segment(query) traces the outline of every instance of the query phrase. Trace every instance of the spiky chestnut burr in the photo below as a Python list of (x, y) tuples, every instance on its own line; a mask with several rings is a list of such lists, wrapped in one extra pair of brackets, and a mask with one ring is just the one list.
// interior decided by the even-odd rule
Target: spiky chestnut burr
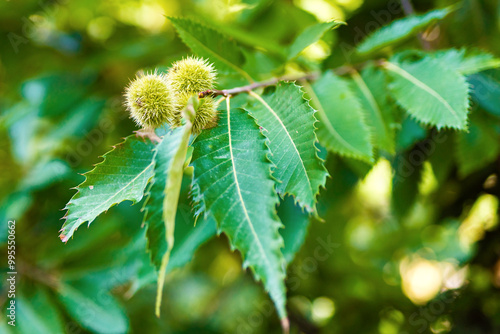
[(174, 63), (170, 69), (167, 77), (170, 84), (176, 92), (179, 110), (184, 109), (191, 98), (196, 97), (194, 106), (196, 113), (193, 125), (193, 133), (200, 133), (203, 129), (211, 127), (216, 124), (216, 104), (213, 97), (206, 97), (201, 99), (197, 99), (198, 94), (201, 92), (214, 89), (214, 85), (216, 78), (216, 72), (212, 64), (208, 63), (208, 61), (201, 58), (192, 57), (188, 57)]
[(173, 89), (178, 92), (198, 93), (204, 91), (213, 89), (216, 78), (216, 72), (212, 64), (202, 58), (188, 57), (174, 63), (168, 72), (168, 79)]
[(165, 124), (166, 123), (174, 127), (180, 125), (181, 119), (179, 108), (175, 94), (168, 82), (165, 75), (154, 72), (147, 74), (139, 74), (136, 79), (132, 81), (126, 89), (125, 93), (127, 110), (128, 109), (131, 116), (139, 126), (146, 130), (153, 130)]

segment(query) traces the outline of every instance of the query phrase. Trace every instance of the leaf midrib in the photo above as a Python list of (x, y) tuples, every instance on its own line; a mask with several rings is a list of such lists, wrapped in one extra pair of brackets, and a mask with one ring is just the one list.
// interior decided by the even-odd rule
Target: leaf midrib
[(356, 72), (353, 72), (351, 76), (360, 89), (362, 93), (367, 99), (369, 103), (372, 108), (377, 114), (386, 134), (389, 133), (389, 129), (386, 123), (382, 114), (382, 112), (372, 92), (367, 85), (365, 81), (361, 76), (361, 75)]
[(181, 27), (182, 31), (192, 37), (195, 41), (196, 40), (199, 45), (200, 46), (207, 52), (214, 55), (218, 60), (226, 64), (232, 68), (237, 72), (244, 76), (247, 81), (252, 82), (253, 82), (253, 80), (250, 76), (250, 75), (240, 68), (226, 59), (221, 57), (220, 55), (206, 46), (198, 39), (192, 34), (185, 29)]
[(261, 96), (257, 94), (252, 91), (249, 91), (250, 95), (257, 99), (264, 107), (270, 111), (273, 116), (277, 119), (280, 125), (281, 125), (293, 146), (298, 157), (300, 162), (300, 166), (301, 166), (303, 170), (309, 185), (309, 189), (313, 189), (311, 181), (308, 174), (301, 156), (288, 130), (276, 113), (266, 102)]
[(419, 88), (425, 91), (435, 98), (445, 106), (455, 118), (459, 124), (461, 123), (460, 119), (455, 111), (451, 106), (440, 94), (430, 87), (400, 67), (390, 62), (385, 62), (384, 67), (389, 70), (405, 79), (409, 81)]
[(307, 91), (312, 99), (323, 122), (327, 127), (330, 131), (328, 132), (331, 134), (339, 141), (345, 146), (356, 152), (361, 156), (367, 156), (363, 152), (358, 149), (350, 144), (345, 140), (342, 137), (333, 126), (327, 116), (322, 104), (319, 99), (314, 90), (308, 83), (307, 85)]
[[(86, 217), (91, 216), (95, 213), (93, 212), (99, 211), (101, 208), (106, 206), (111, 201), (120, 193), (123, 191), (141, 176), (150, 168), (153, 166), (153, 162), (152, 162), (147, 166), (138, 174), (130, 181), (126, 184), (120, 189), (111, 197), (106, 201), (97, 206), (85, 215)], [(69, 231), (71, 233), (67, 235), (67, 237), (71, 236), (76, 228), (80, 225), (86, 221), (90, 221), (90, 218), (85, 219), (83, 218), (78, 218), (72, 225), (74, 226), (72, 226)], [(80, 222), (75, 228), (74, 224)]]
[(247, 220), (252, 234), (265, 261), (267, 266), (270, 268), (271, 266), (263, 247), (261, 242), (255, 230), (252, 222), (250, 218), (242, 196), (240, 186), (237, 175), (236, 170), (232, 144), (231, 124), (230, 111), (230, 98), (228, 97), (226, 98), (228, 131), (229, 139), (229, 148), (231, 159), (236, 188), (246, 219)]

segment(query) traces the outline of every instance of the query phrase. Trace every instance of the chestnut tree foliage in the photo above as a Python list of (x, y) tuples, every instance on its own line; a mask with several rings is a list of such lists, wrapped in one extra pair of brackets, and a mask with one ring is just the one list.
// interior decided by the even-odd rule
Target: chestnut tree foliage
[[(339, 1), (277, 0), (197, 1), (106, 2), (89, 9), (89, 1), (49, 1), (52, 6), (34, 12), (35, 0), (28, 0), (14, 9), (10, 1), (0, 4), (0, 28), (7, 38), (0, 39), (0, 98), (0, 134), (5, 145), (0, 148), (0, 216), (5, 221), (16, 219), (17, 305), (18, 326), (11, 328), (0, 318), (0, 333), (327, 333), (495, 333), (500, 331), (498, 216), (500, 189), (500, 4), (493, 0), (353, 0)], [(172, 93), (163, 81), (179, 61), (202, 62), (215, 83), (194, 92), (179, 87), (164, 105), (175, 110), (163, 124), (156, 115), (131, 114), (124, 104), (143, 104), (140, 88), (128, 95), (127, 81), (143, 71), (160, 92)], [(417, 287), (435, 288), (435, 294), (422, 301), (413, 297), (408, 276), (417, 277), (414, 263), (425, 264), (435, 275)], [(0, 250), (6, 248), (7, 231), (0, 225)], [(152, 126), (140, 130), (133, 122)], [(0, 301), (10, 301), (2, 289)]]
[[(250, 268), (256, 280), (261, 282), (273, 301), (284, 326), (288, 328), (285, 287), (287, 260), (283, 251), (289, 243), (294, 243), (294, 253), (304, 240), (295, 241), (294, 233), (304, 238), (307, 225), (291, 226), (276, 214), (280, 199), (290, 194), (298, 206), (312, 217), (319, 219), (316, 207), (319, 194), (329, 175), (324, 162), (326, 152), (355, 159), (366, 165), (373, 165), (379, 157), (397, 154), (395, 137), (405, 123), (411, 122), (436, 131), (453, 131), (460, 170), (465, 174), (480, 168), (498, 155), (498, 134), (487, 135), (488, 122), (479, 113), (470, 118), (471, 78), (488, 74), (476, 74), (500, 66), (500, 61), (485, 51), (454, 48), (424, 51), (401, 46), (431, 25), (453, 14), (455, 8), (449, 7), (396, 20), (367, 36), (354, 51), (357, 62), (343, 72), (300, 61), (300, 53), (330, 30), (341, 27), (340, 22), (319, 23), (308, 27), (285, 49), (275, 54), (250, 33), (231, 35), (230, 31), (221, 32), (214, 27), (186, 18), (170, 18), (183, 42), (197, 55), (211, 61), (219, 73), (219, 89), (228, 91), (221, 94), (217, 125), (189, 138), (188, 126), (164, 131), (158, 145), (132, 135), (113, 148), (77, 188), (78, 192), (68, 203), (61, 239), (68, 242), (80, 225), (87, 224), (114, 205), (126, 200), (138, 203), (145, 195), (144, 214), (148, 250), (152, 262), (163, 276), (161, 262), (165, 252), (173, 251), (167, 268), (182, 266), (190, 257), (175, 250), (181, 248), (192, 253), (208, 239), (223, 232), (227, 237), (231, 248), (240, 251), (244, 268)], [(182, 179), (191, 181), (191, 193), (196, 219), (189, 228), (178, 231), (165, 220), (174, 221)], [(303, 74), (285, 75), (285, 65), (296, 62)], [(280, 64), (264, 75), (260, 66), (275, 59)], [(277, 76), (276, 83), (247, 86)], [(237, 84), (244, 89), (232, 93), (230, 84)]]

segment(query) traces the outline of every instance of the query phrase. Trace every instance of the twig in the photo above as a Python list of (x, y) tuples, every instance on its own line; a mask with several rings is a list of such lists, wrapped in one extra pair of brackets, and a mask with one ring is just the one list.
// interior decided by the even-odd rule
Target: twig
[(281, 81), (292, 81), (309, 80), (313, 80), (317, 78), (319, 74), (315, 72), (309, 73), (299, 76), (291, 76), (279, 77), (271, 79), (267, 81), (260, 82), (256, 82), (245, 86), (222, 90), (209, 90), (198, 93), (199, 98), (203, 98), (207, 96), (224, 96), (224, 97), (237, 95), (243, 93), (247, 93), (261, 87), (265, 87), (274, 85)]
[[(411, 2), (411, 0), (401, 0), (401, 5), (403, 9), (404, 14), (407, 16), (411, 16), (415, 14), (415, 11), (413, 6)], [(422, 33), (418, 33), (418, 38), (423, 49), (426, 50), (431, 50), (432, 48), (430, 42), (428, 41), (424, 38)]]
[[(209, 90), (198, 93), (198, 98), (203, 98), (209, 96), (221, 96), (225, 97), (237, 95), (243, 93), (249, 93), (258, 88), (271, 86), (276, 84), (280, 81), (309, 81), (318, 79), (320, 75), (317, 71), (296, 76), (287, 76), (277, 77), (267, 80), (268, 81), (257, 82), (244, 86), (229, 89), (219, 90)], [(380, 66), (384, 63), (385, 59), (379, 59), (362, 62), (358, 64), (341, 66), (331, 70), (336, 74), (341, 76), (355, 72), (360, 70), (370, 63)], [(222, 99), (217, 101), (218, 105), (222, 100)]]
[(44, 269), (35, 266), (25, 262), (19, 262), (18, 266), (18, 270), (20, 274), (30, 278), (43, 284), (53, 289), (58, 289), (60, 282), (57, 276)]
[(408, 16), (412, 15), (415, 13), (414, 8), (410, 0), (401, 0), (401, 5), (403, 9), (405, 15)]

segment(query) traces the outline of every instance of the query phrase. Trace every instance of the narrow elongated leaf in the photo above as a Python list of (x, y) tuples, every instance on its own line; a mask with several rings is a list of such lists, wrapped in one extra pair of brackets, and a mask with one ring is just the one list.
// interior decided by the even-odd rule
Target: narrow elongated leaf
[(351, 88), (350, 81), (341, 78), (328, 71), (308, 91), (312, 99), (313, 106), (317, 109), (320, 121), (317, 132), (320, 141), (328, 150), (337, 154), (362, 160), (371, 163), (373, 162), (373, 147), (371, 141), (370, 130), (366, 124), (364, 119), (364, 115), (361, 104)]
[(300, 34), (299, 34), (291, 45), (288, 52), (288, 59), (292, 59), (299, 55), (300, 52), (310, 45), (316, 42), (328, 31), (337, 27), (342, 24), (346, 24), (343, 22), (335, 21), (326, 22), (318, 23), (314, 25), (308, 27)]
[[(177, 213), (183, 175), (184, 167), (192, 126), (192, 120), (187, 120), (185, 125), (175, 129), (164, 137), (160, 144), (156, 147), (154, 159), (155, 169), (155, 192), (160, 191), (156, 188), (163, 188), (162, 208), (161, 213), (162, 213), (161, 220), (164, 224), (164, 235), (167, 248), (162, 255), (161, 264), (159, 270), (156, 306), (155, 313), (159, 318), (163, 288), (166, 272), (174, 242), (174, 237), (176, 214)], [(154, 201), (158, 201), (157, 197)]]
[(357, 48), (358, 54), (367, 54), (375, 51), (387, 46), (393, 45), (405, 40), (433, 23), (444, 18), (454, 10), (453, 7), (449, 7), (441, 9), (437, 9), (421, 15), (412, 15), (392, 22), (376, 31), (363, 40)]
[(388, 88), (401, 106), (411, 115), (421, 122), (433, 125), (439, 128), (453, 128), (462, 130), (466, 129), (469, 104), (468, 92), (469, 88), (465, 78), (457, 72), (436, 60), (428, 57), (413, 63), (405, 62), (399, 64), (387, 61), (384, 65), (393, 81)]
[(213, 217), (208, 217), (195, 223), (195, 222), (192, 216), (191, 207), (180, 207), (178, 213), (178, 214), (182, 215), (183, 219), (176, 220), (175, 241), (174, 247), (172, 250), (170, 259), (166, 271), (168, 273), (174, 269), (179, 268), (185, 265), (193, 259), (195, 253), (201, 245), (216, 235), (216, 224)]
[(261, 97), (254, 93), (250, 94), (257, 100), (255, 105), (249, 108), (249, 112), (255, 117), (258, 124), (263, 128), (263, 132), (269, 140), (269, 146), (272, 152), (271, 161), (277, 166), (272, 175), (281, 182), (277, 185), (277, 190), (281, 195), (290, 194), (294, 196), (301, 206), (310, 212), (315, 212), (316, 197), (319, 191), (319, 187), (325, 185), (327, 173), (322, 161), (317, 155), (317, 149), (315, 145), (317, 141), (314, 126), (316, 122), (314, 111), (303, 97), (303, 93), (299, 86), (292, 83), (282, 83), (277, 84), (275, 91), (270, 91)]
[[(168, 249), (165, 233), (166, 231), (163, 219), (163, 206), (165, 185), (167, 181), (167, 172), (172, 162), (176, 149), (180, 142), (182, 135), (181, 131), (176, 130), (167, 134), (155, 150), (154, 164), (155, 174), (151, 182), (144, 207), (145, 213), (144, 218), (144, 222), (147, 227), (146, 236), (148, 240), (147, 247), (152, 262), (158, 271), (160, 269), (162, 260), (164, 255)], [(185, 205), (178, 207), (175, 219), (174, 245), (171, 254), (171, 258), (167, 266), (167, 272), (170, 272), (174, 268), (182, 266), (188, 262), (196, 249), (216, 232), (215, 226), (215, 222), (211, 219), (204, 220), (195, 227), (193, 216), (189, 207)]]
[(62, 228), (60, 237), (62, 241), (66, 242), (80, 225), (86, 222), (90, 223), (100, 214), (114, 205), (129, 199), (134, 203), (141, 201), (146, 186), (153, 174), (153, 151), (154, 145), (148, 141), (146, 142), (133, 136), (129, 136), (125, 140), (103, 156), (104, 160), (91, 171), (85, 174), (86, 180), (76, 188), (78, 191), (64, 208), (68, 211), (64, 217), (65, 222)]
[(471, 119), (468, 133), (458, 133), (457, 137), (456, 156), (460, 175), (464, 177), (478, 170), (497, 159), (500, 153), (500, 134), (498, 130), (491, 121), (479, 114), (474, 113)]
[(213, 63), (219, 72), (226, 73), (238, 73), (250, 81), (252, 81), (251, 77), (241, 69), (244, 61), (244, 56), (236, 44), (230, 41), (229, 37), (225, 36), (214, 29), (200, 23), (184, 18), (176, 18), (170, 17), (170, 20), (176, 29), (181, 39), (193, 52), (202, 57), (207, 58)]
[(365, 119), (373, 134), (374, 145), (390, 153), (394, 153), (395, 149), (395, 131), (393, 125), (394, 121), (393, 108), (390, 103), (388, 98), (386, 78), (385, 74), (374, 67), (368, 67), (359, 75), (356, 71), (352, 75), (356, 94), (359, 98), (366, 116)]
[(232, 247), (240, 251), (244, 259), (243, 266), (251, 268), (256, 280), (262, 280), (274, 303), (282, 321), (287, 322), (285, 304), (286, 295), (284, 282), (285, 274), (284, 270), (285, 262), (280, 250), (283, 245), (283, 241), (277, 230), (281, 225), (275, 210), (278, 200), (274, 190), (274, 181), (271, 177), (271, 164), (268, 159), (269, 150), (266, 146), (266, 141), (253, 120), (243, 109), (231, 109), (228, 100), (226, 110), (220, 114), (219, 125), (200, 134), (194, 143), (192, 162), (194, 168), (193, 187), (195, 199), (205, 216), (212, 216), (217, 223), (219, 230), (227, 235)]

